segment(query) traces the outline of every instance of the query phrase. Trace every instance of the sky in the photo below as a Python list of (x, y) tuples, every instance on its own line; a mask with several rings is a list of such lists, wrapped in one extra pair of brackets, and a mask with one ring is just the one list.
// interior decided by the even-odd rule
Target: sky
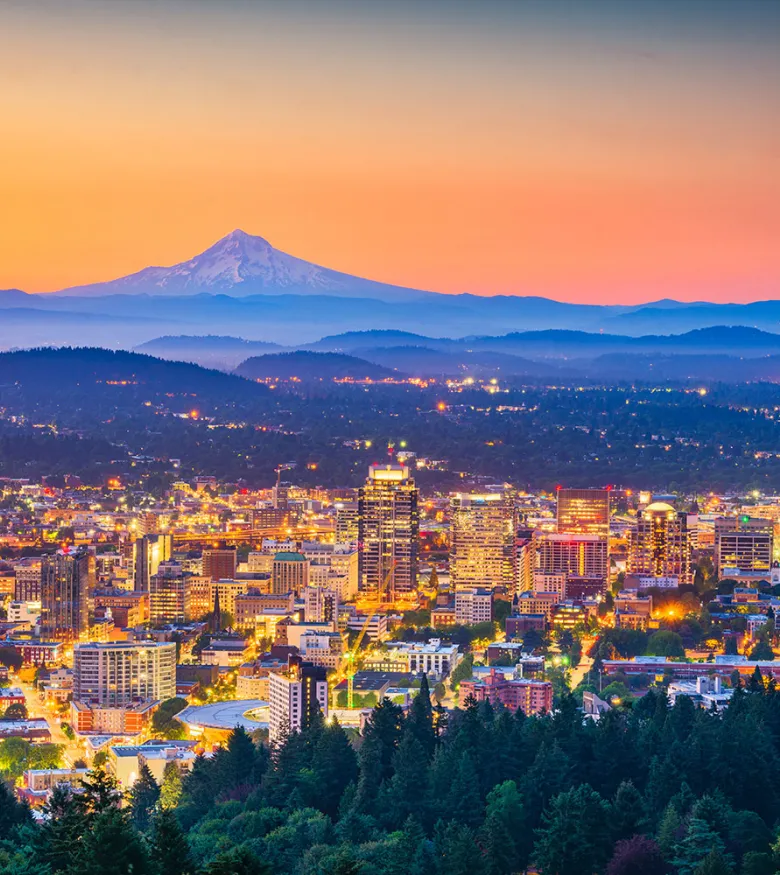
[(657, 299), (746, 301), (780, 296), (780, 2), (760, 0), (309, 0), (0, 0), (0, 287), (36, 292), (116, 278), (151, 264), (166, 265), (186, 260), (235, 228), (263, 236), (279, 249), (324, 266), (388, 283), (447, 293), (530, 294), (590, 303), (634, 303)]

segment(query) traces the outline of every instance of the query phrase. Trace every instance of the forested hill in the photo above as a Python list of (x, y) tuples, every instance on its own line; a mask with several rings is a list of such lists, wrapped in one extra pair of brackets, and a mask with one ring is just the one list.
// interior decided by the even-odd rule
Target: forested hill
[(80, 795), (55, 790), (45, 822), (34, 824), (5, 785), (0, 786), (0, 871), (13, 875), (348, 875), (514, 875), (532, 866), (542, 875), (774, 875), (780, 869), (774, 836), (780, 808), (780, 694), (757, 673), (734, 696), (722, 715), (698, 708), (684, 695), (671, 708), (663, 688), (654, 688), (630, 707), (620, 706), (593, 722), (585, 721), (572, 696), (563, 692), (553, 716), (530, 717), (470, 700), (464, 709), (446, 713), (429, 700), (425, 681), (407, 716), (388, 699), (375, 708), (360, 739), (334, 722), (317, 721), (270, 752), (239, 728), (212, 758), (199, 757), (183, 781), (175, 765), (168, 764), (160, 787), (144, 765), (123, 809), (115, 783), (103, 772), (95, 772)]
[(296, 351), (284, 353), (273, 353), (250, 358), (237, 367), (235, 373), (248, 378), (257, 379), (275, 378), (284, 379), (297, 378), (303, 381), (340, 379), (346, 378), (355, 380), (370, 379), (375, 380), (399, 375), (398, 371), (354, 356), (336, 353), (325, 353), (306, 351)]
[(75, 391), (78, 386), (83, 393), (102, 385), (142, 386), (151, 391), (199, 393), (220, 391), (235, 395), (255, 393), (259, 390), (240, 378), (184, 362), (167, 361), (143, 354), (89, 347), (41, 348), (4, 353), (0, 353), (0, 385), (6, 387), (14, 385), (25, 391), (36, 392), (42, 390), (49, 392), (64, 389)]

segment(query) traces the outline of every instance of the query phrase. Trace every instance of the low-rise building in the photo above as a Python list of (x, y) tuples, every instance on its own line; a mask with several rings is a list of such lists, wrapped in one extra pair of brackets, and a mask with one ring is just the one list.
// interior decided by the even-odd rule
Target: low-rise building
[(552, 683), (529, 679), (508, 678), (499, 669), (491, 668), (489, 675), (480, 680), (462, 681), (458, 688), (460, 704), (462, 708), (470, 696), (479, 701), (489, 701), (493, 704), (501, 704), (512, 710), (521, 709), (525, 715), (530, 715), (551, 712), (553, 700)]
[(243, 639), (213, 639), (201, 652), (201, 662), (206, 665), (215, 665), (225, 668), (239, 666), (246, 661), (248, 650), (247, 642)]
[(475, 625), (480, 623), (493, 621), (493, 593), (492, 589), (472, 588), (457, 590), (455, 594), (455, 607), (456, 623), (463, 625)]
[(197, 755), (195, 751), (196, 741), (159, 741), (153, 740), (140, 745), (115, 745), (110, 748), (108, 763), (111, 770), (122, 788), (129, 789), (136, 781), (143, 765), (147, 766), (159, 785), (162, 781), (164, 770), (168, 763), (174, 762), (183, 774), (192, 768)]

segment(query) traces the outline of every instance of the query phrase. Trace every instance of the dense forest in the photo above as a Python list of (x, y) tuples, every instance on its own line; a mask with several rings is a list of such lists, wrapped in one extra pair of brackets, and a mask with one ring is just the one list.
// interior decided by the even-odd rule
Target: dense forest
[(605, 483), (669, 491), (780, 490), (780, 386), (772, 384), (714, 385), (701, 392), (678, 386), (509, 385), (492, 394), (476, 386), (450, 392), (443, 385), (344, 385), (324, 382), (280, 385), (274, 390), (251, 381), (186, 364), (100, 350), (41, 350), (0, 355), (0, 477), (76, 474), (95, 486), (118, 474), (142, 486), (147, 475), (159, 478), (171, 471), (170, 458), (182, 459), (178, 477), (209, 472), (226, 481), (245, 480), (250, 486), (271, 486), (278, 463), (295, 461), (294, 482), (304, 486), (354, 486), (363, 481), (368, 464), (384, 457), (388, 441), (442, 465), (416, 472), (421, 484), (433, 488), (463, 487), (460, 473), (511, 482), (520, 487), (552, 489), (558, 482), (597, 486)]
[(757, 672), (735, 695), (722, 715), (698, 709), (684, 696), (671, 708), (662, 689), (653, 689), (630, 707), (612, 710), (596, 722), (585, 720), (569, 696), (552, 715), (529, 717), (472, 701), (449, 715), (430, 704), (425, 681), (407, 716), (386, 699), (375, 708), (361, 738), (332, 722), (318, 720), (271, 751), (238, 729), (213, 757), (200, 757), (184, 778), (169, 764), (160, 787), (144, 767), (124, 806), (110, 777), (97, 769), (79, 793), (55, 792), (39, 825), (5, 788), (0, 797), (0, 870), (8, 875), (187, 875), (282, 875), (368, 875), (508, 875), (533, 867), (544, 875), (775, 875), (780, 869), (776, 829), (780, 815), (780, 693)]

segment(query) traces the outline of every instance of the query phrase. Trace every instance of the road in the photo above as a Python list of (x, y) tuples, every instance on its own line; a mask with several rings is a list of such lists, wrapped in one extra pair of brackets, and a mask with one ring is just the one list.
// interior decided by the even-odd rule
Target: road
[(31, 684), (23, 682), (16, 676), (11, 684), (20, 688), (24, 692), (28, 716), (32, 718), (42, 718), (47, 720), (52, 738), (52, 742), (63, 746), (63, 765), (71, 767), (76, 760), (83, 758), (83, 752), (75, 741), (70, 740), (61, 729), (62, 717), (50, 710), (46, 709), (39, 699), (38, 693)]

